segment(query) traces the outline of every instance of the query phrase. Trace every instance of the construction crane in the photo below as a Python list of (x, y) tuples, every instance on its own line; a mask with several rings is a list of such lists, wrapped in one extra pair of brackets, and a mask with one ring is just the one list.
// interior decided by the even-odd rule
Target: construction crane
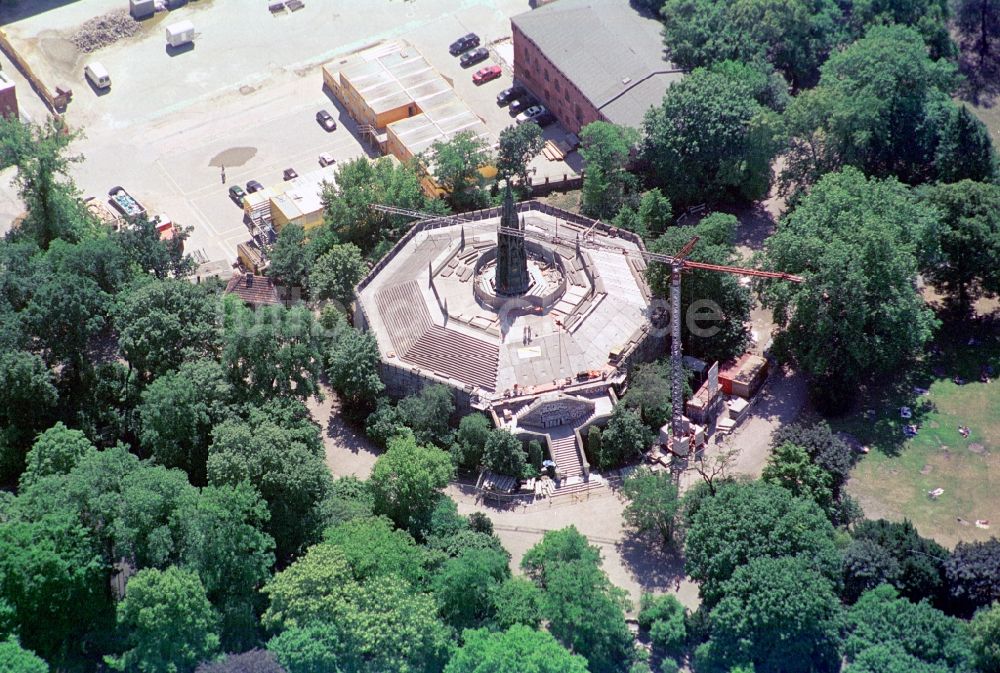
[[(699, 262), (687, 259), (700, 239), (696, 236), (689, 240), (674, 256), (642, 250), (632, 250), (598, 242), (591, 234), (593, 226), (581, 235), (577, 232), (575, 241), (536, 231), (498, 227), (498, 232), (558, 245), (574, 242), (578, 250), (582, 248), (615, 253), (634, 258), (639, 257), (645, 261), (662, 263), (670, 268), (670, 291), (671, 363), (672, 367), (671, 394), (672, 409), (671, 426), (672, 438), (676, 444), (684, 435), (683, 426), (683, 387), (684, 381), (681, 336), (681, 273), (686, 270), (703, 270), (742, 276), (780, 280), (796, 283), (804, 283), (804, 278), (794, 274)], [(408, 217), (419, 220), (439, 219), (438, 227), (476, 222), (456, 215), (445, 216), (377, 204), (373, 204), (372, 208), (381, 212)]]

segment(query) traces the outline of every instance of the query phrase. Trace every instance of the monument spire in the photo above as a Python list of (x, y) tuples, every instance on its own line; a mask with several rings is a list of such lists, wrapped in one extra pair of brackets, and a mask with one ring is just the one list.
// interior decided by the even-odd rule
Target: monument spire
[(519, 221), (509, 181), (505, 188), (498, 233), (497, 261), (496, 272), (496, 292), (501, 295), (514, 296), (525, 294), (529, 287), (529, 279), (523, 220)]

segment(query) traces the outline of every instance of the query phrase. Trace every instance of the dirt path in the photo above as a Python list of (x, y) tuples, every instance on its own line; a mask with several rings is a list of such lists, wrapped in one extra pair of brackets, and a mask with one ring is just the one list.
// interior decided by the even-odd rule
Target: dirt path
[(636, 538), (625, 528), (622, 514), (625, 504), (609, 489), (602, 490), (588, 500), (576, 503), (536, 503), (525, 508), (500, 509), (476, 503), (474, 498), (456, 487), (451, 487), (446, 492), (457, 501), (460, 513), (485, 512), (493, 522), (496, 533), (512, 556), (511, 569), (518, 573), (522, 556), (542, 538), (546, 531), (562, 529), (573, 524), (593, 544), (601, 549), (603, 567), (613, 584), (628, 591), (633, 604), (632, 614), (637, 613), (640, 596), (643, 592), (674, 593), (684, 605), (693, 610), (699, 605), (697, 585), (683, 578), (683, 561), (679, 557), (662, 553), (656, 542)]
[(340, 401), (336, 394), (329, 386), (320, 385), (325, 399), (320, 403), (314, 398), (308, 399), (307, 404), (313, 418), (323, 428), (322, 437), (325, 449), (326, 464), (334, 476), (356, 476), (362, 479), (367, 479), (381, 450), (370, 442), (365, 436), (346, 424), (340, 415)]

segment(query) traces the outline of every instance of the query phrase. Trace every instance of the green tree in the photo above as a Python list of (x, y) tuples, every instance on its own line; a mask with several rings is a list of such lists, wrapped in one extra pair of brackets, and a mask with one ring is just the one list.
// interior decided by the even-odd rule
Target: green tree
[(640, 199), (637, 214), (643, 228), (648, 232), (654, 235), (660, 235), (673, 223), (672, 210), (672, 204), (659, 188), (653, 188), (643, 193)]
[(652, 440), (651, 433), (643, 423), (639, 415), (624, 405), (617, 405), (613, 412), (611, 418), (602, 434), (601, 447), (601, 453), (595, 457), (597, 462), (595, 467), (602, 470), (619, 466), (626, 462), (639, 458), (648, 447)]
[(337, 336), (329, 350), (327, 360), (327, 372), (331, 385), (341, 396), (345, 403), (356, 408), (374, 406), (375, 400), (386, 389), (378, 374), (380, 355), (377, 341), (371, 333), (363, 333), (353, 329), (345, 329)]
[(61, 422), (57, 422), (53, 427), (40, 434), (27, 454), (25, 469), (20, 478), (20, 488), (24, 489), (46, 476), (60, 474), (68, 474), (85, 454), (96, 449), (82, 432), (68, 428)]
[(182, 673), (192, 671), (198, 663), (216, 654), (220, 645), (217, 630), (217, 617), (205, 594), (205, 590), (196, 573), (171, 566), (164, 571), (153, 569), (141, 570), (129, 580), (125, 598), (118, 606), (118, 623), (125, 635), (128, 649), (118, 658), (108, 661), (121, 670), (148, 673)]
[(455, 437), (455, 444), (452, 449), (455, 461), (459, 466), (469, 469), (474, 469), (480, 465), (483, 459), (484, 448), (493, 425), (486, 416), (480, 413), (471, 413), (461, 418)]
[(572, 654), (560, 645), (549, 633), (537, 631), (523, 625), (515, 625), (503, 632), (491, 632), (485, 629), (470, 630), (463, 633), (464, 644), (455, 653), (445, 668), (445, 673), (506, 673), (510, 671), (521, 673), (588, 673), (587, 660), (577, 654)]
[(843, 38), (843, 20), (841, 7), (833, 0), (795, 0), (784, 2), (773, 0), (740, 0), (733, 2), (718, 0), (667, 0), (662, 6), (665, 44), (672, 60), (679, 65), (689, 69), (727, 59), (749, 62), (767, 61), (779, 71), (798, 89), (815, 83), (819, 67)]
[(665, 472), (654, 473), (640, 468), (622, 483), (622, 494), (628, 502), (623, 513), (624, 521), (639, 532), (656, 534), (665, 547), (673, 547), (681, 502), (678, 495), (678, 490), (670, 474)]
[(53, 416), (59, 395), (53, 382), (53, 375), (42, 359), (36, 355), (24, 351), (10, 350), (0, 354), (0, 430), (11, 445), (9, 450), (0, 457), (0, 481), (13, 481), (24, 467), (24, 446), (30, 443), (34, 433), (44, 427)]
[(285, 630), (266, 643), (269, 650), (287, 673), (340, 673), (345, 669), (341, 666), (345, 658), (338, 654), (344, 647), (337, 627), (332, 624), (319, 622), (302, 628), (296, 627)]
[(813, 463), (806, 449), (790, 443), (784, 443), (774, 448), (771, 453), (761, 475), (762, 480), (782, 487), (790, 491), (793, 495), (814, 501), (825, 511), (830, 512), (833, 505), (833, 496), (831, 488), (832, 478), (822, 467)]
[(890, 552), (876, 542), (866, 539), (853, 540), (843, 553), (844, 587), (842, 595), (846, 602), (853, 603), (865, 592), (882, 584), (891, 584), (898, 587), (901, 573), (900, 565)]
[(257, 641), (257, 616), (264, 608), (258, 591), (270, 577), (270, 571), (274, 563), (274, 540), (263, 531), (270, 517), (266, 504), (250, 484), (244, 482), (233, 486), (205, 487), (194, 506), (185, 512), (184, 548), (182, 559), (184, 566), (195, 571), (203, 583), (207, 597), (221, 617), (219, 630), (222, 646), (231, 651), (252, 647)]
[(674, 206), (688, 206), (706, 201), (755, 200), (764, 197), (769, 191), (772, 178), (771, 163), (781, 146), (781, 124), (778, 116), (757, 100), (757, 74), (749, 67), (727, 66), (710, 70), (699, 68), (668, 89), (660, 106), (652, 108), (646, 115), (641, 153), (650, 166), (649, 179), (656, 186), (661, 187)]
[(558, 565), (576, 561), (584, 561), (588, 564), (596, 566), (600, 564), (600, 551), (598, 547), (589, 544), (586, 538), (573, 525), (554, 531), (547, 531), (540, 542), (527, 551), (522, 559), (521, 567), (526, 575), (542, 588), (546, 588), (550, 571)]
[(505, 630), (519, 624), (536, 630), (541, 622), (541, 592), (535, 584), (523, 577), (512, 577), (492, 587), (492, 595), (493, 625), (500, 630)]
[(191, 510), (197, 505), (198, 491), (190, 483), (186, 475), (180, 471), (142, 463), (122, 477), (119, 489), (119, 500), (112, 514), (111, 530), (116, 553), (139, 568), (155, 567), (161, 569), (179, 562), (185, 547), (186, 528)]
[(711, 637), (707, 644), (699, 648), (697, 659), (710, 661), (724, 670), (735, 665), (752, 664), (752, 670), (762, 673), (839, 672), (841, 661), (839, 652), (841, 608), (830, 582), (815, 571), (805, 559), (788, 557), (759, 557), (736, 569), (720, 590), (723, 597), (710, 613)]
[(822, 175), (846, 166), (853, 166), (874, 177), (896, 176), (904, 182), (917, 182), (934, 178), (934, 156), (941, 128), (935, 117), (949, 103), (948, 94), (953, 87), (955, 69), (947, 61), (931, 61), (922, 37), (914, 30), (901, 26), (875, 26), (861, 39), (831, 57), (823, 66), (819, 86), (796, 97), (784, 117), (792, 141), (781, 183), (786, 191), (815, 184)]
[(18, 169), (14, 182), (28, 213), (17, 229), (17, 235), (35, 241), (43, 250), (56, 238), (72, 242), (80, 239), (94, 223), (80, 198), (70, 176), (73, 165), (82, 161), (82, 156), (68, 156), (67, 149), (79, 134), (69, 132), (62, 118), (50, 117), (42, 124), (24, 124), (17, 118), (0, 119), (0, 167), (16, 165)]
[(828, 423), (823, 420), (809, 423), (795, 423), (783, 425), (774, 432), (771, 439), (772, 449), (784, 444), (793, 444), (804, 448), (813, 462), (829, 474), (832, 479), (831, 487), (835, 498), (839, 497), (841, 488), (847, 480), (854, 463), (853, 449), (832, 431)]
[(489, 434), (486, 440), (483, 451), (483, 463), (486, 468), (497, 474), (512, 476), (519, 479), (524, 473), (526, 465), (526, 453), (520, 440), (508, 431), (501, 429), (493, 429)]
[(673, 594), (652, 595), (648, 594), (642, 594), (638, 622), (641, 628), (649, 630), (650, 634), (650, 639), (654, 646), (661, 648), (664, 652), (672, 656), (680, 654), (685, 642), (687, 635), (685, 608)]
[(940, 128), (934, 158), (935, 175), (939, 181), (950, 183), (966, 180), (989, 181), (998, 177), (998, 158), (993, 146), (988, 128), (966, 106), (950, 103), (941, 105), (937, 114), (937, 122)]
[(364, 275), (366, 267), (359, 248), (350, 243), (333, 246), (313, 263), (309, 272), (308, 281), (311, 297), (318, 300), (333, 299), (347, 306), (352, 301), (354, 288)]
[(407, 396), (400, 400), (397, 406), (400, 418), (406, 426), (413, 430), (418, 442), (436, 445), (440, 447), (449, 447), (452, 435), (448, 422), (455, 410), (454, 396), (451, 388), (442, 384), (424, 386), (417, 394)]
[(911, 27), (920, 34), (933, 58), (951, 57), (955, 56), (955, 48), (948, 31), (950, 9), (948, 0), (861, 0), (854, 3), (849, 14), (849, 26), (854, 36), (858, 37), (864, 34), (866, 29), (871, 26), (896, 24)]
[(417, 545), (409, 533), (394, 528), (391, 521), (383, 517), (353, 519), (329, 528), (324, 533), (325, 542), (335, 546), (341, 551), (350, 568), (353, 578), (359, 583), (394, 574), (406, 580), (415, 587), (423, 587), (427, 582), (427, 565), (429, 560), (424, 548)]
[(492, 620), (494, 613), (494, 593), (501, 584), (510, 577), (507, 555), (491, 549), (469, 549), (458, 556), (447, 560), (433, 578), (433, 592), (439, 606), (439, 613), (444, 621), (459, 632), (465, 629), (483, 626)]
[[(671, 389), (671, 365), (669, 360), (665, 358), (651, 363), (639, 365), (632, 371), (628, 389), (622, 401), (629, 408), (638, 412), (649, 429), (655, 432), (671, 421), (672, 410)], [(692, 394), (685, 379), (685, 398)]]
[(446, 141), (439, 140), (433, 143), (428, 153), (423, 159), (424, 163), (429, 166), (436, 183), (445, 190), (449, 202), (457, 211), (466, 210), (484, 205), (489, 197), (482, 189), (484, 179), (479, 170), (493, 161), (485, 140), (470, 131), (461, 131)]
[[(398, 164), (388, 159), (370, 160), (364, 156), (354, 160), (338, 164), (335, 184), (325, 188), (323, 193), (324, 219), (323, 228), (336, 235), (341, 243), (355, 243), (367, 256), (378, 249), (381, 244), (395, 242), (412, 224), (412, 220), (403, 216), (386, 214), (370, 208), (375, 203), (413, 210), (444, 212), (443, 202), (428, 199), (422, 190), (420, 176), (412, 164)], [(316, 239), (323, 239), (324, 230), (315, 232)], [(326, 250), (315, 250), (317, 256)]]
[(263, 590), (271, 604), (262, 617), (262, 624), (273, 633), (329, 625), (333, 630), (327, 629), (313, 637), (287, 636), (296, 641), (285, 648), (268, 647), (277, 652), (279, 660), (289, 660), (283, 651), (302, 653), (306, 647), (311, 661), (338, 661), (343, 670), (370, 673), (397, 671), (401, 673), (430, 673), (441, 669), (449, 653), (450, 631), (436, 618), (436, 607), (431, 596), (414, 591), (411, 585), (394, 575), (387, 575), (363, 584), (356, 583), (341, 550), (335, 545), (324, 543), (310, 548), (301, 558), (276, 576)]
[(368, 483), (360, 480), (353, 476), (345, 476), (334, 480), (326, 498), (320, 506), (324, 523), (328, 526), (334, 526), (338, 524), (356, 519), (366, 519), (374, 517), (374, 498)]
[(8, 636), (6, 640), (0, 641), (0, 673), (49, 673), (49, 667), (47, 663), (32, 652), (21, 648), (16, 638)]
[(163, 280), (147, 283), (117, 295), (114, 313), (114, 323), (122, 353), (132, 368), (145, 380), (150, 380), (180, 366), (185, 360), (198, 355), (214, 355), (217, 351), (216, 324), (216, 303), (205, 287), (182, 280)]
[(288, 223), (281, 227), (276, 240), (270, 251), (270, 263), (266, 272), (277, 284), (287, 287), (305, 288), (312, 264), (306, 244), (305, 231), (301, 225), (294, 223)]
[(721, 485), (713, 496), (703, 498), (690, 517), (685, 544), (686, 571), (691, 578), (700, 583), (700, 593), (704, 604), (711, 609), (725, 594), (722, 586), (736, 570), (757, 557), (800, 556), (824, 576), (832, 580), (840, 575), (840, 557), (834, 545), (834, 529), (824, 514), (814, 502), (796, 497), (784, 489), (761, 481), (742, 484), (732, 483)]
[(1000, 257), (1000, 185), (964, 180), (955, 184), (940, 184), (928, 187), (921, 194), (923, 202), (937, 209), (941, 216), (938, 230), (942, 259), (924, 268), (923, 273), (939, 291), (947, 292), (956, 298), (960, 307), (966, 311), (972, 300), (984, 294), (990, 295), (1000, 292), (1000, 271), (994, 261)]
[[(693, 270), (684, 276), (681, 285), (681, 309), (686, 329), (682, 329), (683, 352), (712, 361), (724, 361), (744, 352), (750, 336), (746, 325), (749, 320), (752, 301), (748, 289), (740, 285), (739, 278), (733, 275), (704, 270)], [(724, 265), (740, 264), (740, 259), (733, 243), (738, 222), (734, 216), (722, 213), (713, 213), (694, 226), (672, 227), (649, 247), (652, 251), (669, 255), (676, 254), (694, 235), (700, 239), (689, 256), (692, 261)], [(652, 264), (647, 267), (646, 277), (655, 295), (668, 301), (670, 296), (670, 268), (662, 264)], [(661, 369), (661, 375), (669, 378), (669, 370)]]
[(895, 589), (885, 584), (864, 594), (847, 613), (848, 635), (843, 652), (849, 662), (866, 650), (880, 645), (896, 647), (923, 662), (945, 666), (947, 670), (956, 671), (969, 670), (971, 654), (967, 627), (962, 622), (935, 609), (926, 602), (914, 603), (899, 596)]
[[(899, 577), (889, 581), (905, 597), (915, 602), (926, 598), (936, 603), (942, 604), (946, 596), (946, 587), (944, 563), (948, 556), (948, 551), (932, 540), (920, 536), (911, 521), (895, 522), (880, 520), (865, 520), (856, 525), (851, 533), (856, 541), (865, 541), (876, 545), (891, 558), (899, 568)], [(883, 561), (883, 565), (892, 566)]]
[(582, 192), (582, 211), (593, 218), (607, 219), (613, 217), (638, 189), (638, 178), (627, 171), (630, 154), (639, 141), (639, 134), (635, 129), (599, 121), (585, 125), (580, 134), (581, 144), (580, 153), (585, 163), (585, 174)]
[(947, 667), (930, 664), (908, 653), (900, 647), (895, 645), (877, 645), (863, 650), (848, 664), (843, 669), (844, 673), (951, 673)]
[(234, 392), (221, 365), (213, 360), (201, 359), (184, 362), (177, 371), (167, 373), (159, 377), (143, 390), (141, 404), (138, 409), (140, 424), (139, 438), (142, 444), (160, 464), (185, 470), (194, 485), (204, 485), (207, 481), (206, 465), (212, 429), (235, 414), (231, 405), (234, 400)]
[(318, 380), (322, 369), (322, 350), (321, 329), (310, 310), (300, 305), (287, 308), (280, 306), (266, 306), (253, 311), (232, 295), (226, 303), (223, 324), (223, 340), (222, 361), (233, 386), (251, 400), (263, 401), (276, 397), (297, 397), (303, 399), (319, 394)]
[(434, 508), (437, 497), (452, 477), (454, 469), (447, 454), (439, 449), (419, 445), (411, 435), (390, 440), (388, 451), (376, 460), (370, 480), (375, 499), (376, 512), (386, 515), (400, 527), (414, 532), (421, 530)]
[(543, 614), (548, 621), (549, 631), (565, 646), (586, 658), (592, 673), (604, 673), (626, 670), (634, 657), (634, 641), (624, 618), (624, 612), (630, 605), (625, 591), (611, 584), (603, 570), (593, 561), (581, 559), (554, 564), (546, 574), (546, 582), (542, 600)]
[(976, 666), (983, 673), (997, 673), (1000, 669), (1000, 603), (993, 603), (991, 607), (978, 610), (970, 624), (971, 646)]
[(988, 606), (1000, 599), (1000, 540), (993, 536), (988, 541), (960, 542), (944, 563), (947, 582), (953, 602), (953, 610), (970, 616), (976, 609)]
[(771, 268), (804, 275), (804, 284), (772, 283), (765, 288), (764, 303), (774, 309), (776, 323), (783, 329), (776, 338), (776, 349), (794, 358), (813, 378), (813, 391), (824, 410), (844, 409), (860, 383), (870, 377), (894, 372), (923, 350), (935, 325), (935, 317), (915, 289), (918, 260), (932, 255), (935, 211), (917, 202), (905, 187), (894, 180), (870, 180), (853, 168), (825, 176), (793, 212), (784, 218), (776, 234), (768, 240), (766, 258)]
[(129, 268), (141, 274), (150, 274), (161, 280), (171, 277), (179, 278), (189, 275), (196, 267), (196, 261), (190, 256), (183, 253), (183, 245), (188, 235), (188, 229), (182, 229), (167, 241), (163, 241), (154, 223), (142, 216), (129, 226), (124, 227), (113, 233), (112, 237), (125, 254)]
[(528, 164), (541, 153), (545, 143), (541, 127), (537, 124), (522, 124), (509, 126), (500, 132), (497, 160), (498, 179), (509, 180), (516, 178), (519, 185), (526, 185), (528, 180)]
[(260, 413), (244, 421), (225, 421), (214, 429), (207, 466), (209, 484), (235, 486), (245, 480), (254, 485), (267, 503), (271, 518), (265, 530), (274, 538), (276, 555), (280, 563), (287, 560), (306, 545), (318, 539), (321, 520), (321, 504), (329, 491), (332, 480), (323, 460), (322, 447), (316, 426), (295, 428)]
[(98, 284), (101, 290), (109, 294), (116, 294), (125, 286), (132, 276), (134, 270), (130, 268), (128, 258), (117, 240), (109, 236), (103, 236), (92, 238), (87, 238), (77, 243), (69, 243), (60, 239), (53, 240), (44, 256), (46, 265), (52, 273), (62, 273), (89, 278)]
[(953, 3), (955, 25), (960, 35), (963, 48), (974, 52), (978, 57), (978, 68), (983, 71), (997, 54), (996, 50), (1000, 42), (1000, 2), (996, 0), (958, 0)]
[(23, 311), (19, 314), (25, 333), (36, 337), (49, 363), (64, 363), (79, 371), (86, 367), (86, 352), (90, 341), (105, 325), (110, 298), (93, 280), (65, 274), (59, 274), (50, 277), (39, 286)]
[(107, 627), (108, 605), (105, 594), (107, 578), (102, 560), (96, 552), (93, 536), (66, 509), (49, 509), (33, 520), (14, 519), (4, 521), (0, 526), (0, 603), (6, 604), (11, 622), (24, 647), (58, 665), (67, 661), (80, 652), (81, 642), (87, 634)]

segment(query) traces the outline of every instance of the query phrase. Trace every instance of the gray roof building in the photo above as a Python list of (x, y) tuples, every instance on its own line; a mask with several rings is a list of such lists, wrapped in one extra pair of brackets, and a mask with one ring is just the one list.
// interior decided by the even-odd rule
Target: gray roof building
[[(633, 9), (627, 0), (558, 0), (512, 18), (516, 42), (519, 36), (533, 44), (549, 63), (564, 76), (607, 121), (635, 127), (640, 126), (645, 112), (651, 107), (659, 104), (670, 84), (682, 78), (682, 71), (666, 59), (660, 22)], [(534, 65), (528, 57), (528, 63), (517, 64), (517, 70), (530, 70)]]

